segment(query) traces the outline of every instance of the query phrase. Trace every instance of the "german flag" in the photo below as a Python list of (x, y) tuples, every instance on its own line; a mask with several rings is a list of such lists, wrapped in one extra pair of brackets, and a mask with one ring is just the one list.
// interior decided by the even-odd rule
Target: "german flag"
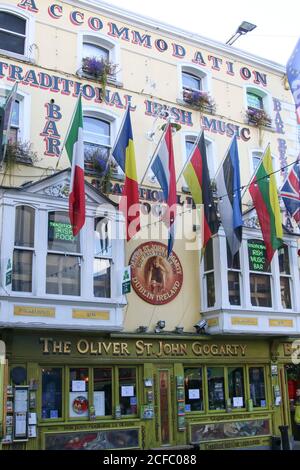
[(217, 233), (219, 225), (211, 187), (207, 159), (204, 135), (203, 131), (193, 150), (188, 163), (183, 171), (183, 175), (192, 195), (195, 205), (203, 204), (204, 208), (203, 215), (203, 248), (204, 248), (213, 234)]

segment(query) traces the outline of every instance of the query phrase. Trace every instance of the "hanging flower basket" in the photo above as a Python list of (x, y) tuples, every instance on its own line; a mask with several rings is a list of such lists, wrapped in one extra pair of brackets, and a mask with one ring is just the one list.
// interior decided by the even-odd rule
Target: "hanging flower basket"
[(205, 111), (211, 113), (215, 112), (215, 105), (213, 101), (208, 93), (204, 91), (190, 90), (183, 90), (183, 100), (190, 105), (202, 112)]
[(263, 127), (271, 127), (272, 123), (272, 119), (270, 117), (263, 109), (259, 109), (251, 107), (248, 107), (247, 111), (246, 112), (246, 116), (248, 120), (248, 123), (260, 128)]
[(106, 96), (105, 95), (105, 91), (108, 77), (114, 78), (116, 71), (116, 65), (104, 60), (105, 59), (99, 59), (95, 57), (86, 57), (82, 59), (82, 69), (81, 67), (82, 72), (92, 78), (97, 79), (101, 83), (102, 87), (102, 97)]

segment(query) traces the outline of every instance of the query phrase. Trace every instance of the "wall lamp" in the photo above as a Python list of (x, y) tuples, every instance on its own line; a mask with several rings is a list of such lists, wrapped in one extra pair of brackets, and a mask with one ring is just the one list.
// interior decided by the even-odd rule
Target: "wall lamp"
[(176, 326), (174, 332), (175, 333), (179, 334), (183, 334), (184, 330), (184, 327), (180, 326)]
[(241, 35), (245, 35), (246, 33), (250, 32), (256, 28), (256, 25), (246, 21), (243, 21), (238, 28), (236, 32), (226, 43), (228, 45), (232, 45)]
[(137, 333), (146, 333), (148, 329), (148, 327), (146, 326), (139, 326), (136, 330)]
[(203, 319), (204, 320), (201, 320), (197, 323), (194, 325), (195, 330), (196, 328), (196, 333), (199, 334), (205, 334), (205, 330), (207, 326), (207, 321)]
[(165, 322), (164, 320), (159, 320), (157, 323), (154, 331), (156, 332), (154, 333), (160, 333), (165, 327)]

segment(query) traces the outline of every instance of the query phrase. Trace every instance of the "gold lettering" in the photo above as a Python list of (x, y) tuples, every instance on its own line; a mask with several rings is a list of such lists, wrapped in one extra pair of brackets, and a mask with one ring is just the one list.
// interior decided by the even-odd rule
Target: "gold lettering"
[(40, 342), (42, 342), (43, 349), (43, 353), (45, 354), (49, 354), (50, 353), (49, 348), (49, 343), (53, 341), (53, 339), (51, 338), (40, 338)]
[(161, 357), (163, 354), (163, 344), (160, 340), (159, 345), (159, 350), (157, 354), (156, 352), (156, 356), (158, 357)]
[(71, 342), (66, 342), (68, 341), (64, 342), (64, 348), (63, 350), (64, 354), (70, 354), (71, 352)]
[(153, 344), (151, 343), (144, 343), (144, 346), (146, 350), (147, 356), (150, 356), (152, 352), (152, 350)]
[(89, 350), (89, 344), (87, 340), (83, 339), (82, 339), (78, 341), (77, 345), (77, 349), (80, 354), (86, 354)]
[(59, 353), (60, 355), (62, 352), (62, 341), (53, 341), (53, 354)]
[(121, 355), (125, 356), (125, 355), (129, 356), (130, 354), (128, 350), (128, 345), (125, 343), (121, 343)]
[(225, 355), (225, 346), (223, 345), (220, 346), (219, 354), (221, 355)]
[(199, 343), (197, 342), (192, 344), (192, 351), (195, 355), (200, 356), (198, 355), (202, 355), (202, 345)]
[(171, 345), (167, 343), (165, 344), (163, 350), (164, 348), (164, 354), (169, 355), (171, 353), (172, 349)]
[(185, 344), (181, 344), (180, 347), (181, 355), (187, 355), (187, 345)]
[(142, 340), (138, 340), (136, 343), (136, 354), (138, 355), (142, 355), (144, 351), (144, 342)]
[(98, 352), (96, 347), (92, 341), (90, 344), (90, 353), (93, 354), (97, 354), (97, 352)]
[(226, 345), (226, 354), (229, 355), (234, 355), (232, 352), (231, 345)]
[(210, 345), (206, 344), (203, 346), (203, 350), (204, 354), (208, 355), (209, 353), (210, 355)]
[(120, 344), (118, 343), (113, 343), (113, 355), (119, 355), (120, 353)]
[(106, 343), (102, 343), (104, 349), (107, 354), (108, 354), (111, 348), (112, 344), (111, 342), (106, 345)]
[(237, 356), (238, 354), (238, 350), (239, 346), (237, 345), (232, 345), (232, 347), (234, 351), (234, 355)]
[(216, 344), (212, 344), (211, 347), (211, 354), (215, 356), (216, 355), (218, 355), (218, 346)]
[(240, 345), (241, 350), (242, 354), (242, 356), (245, 356), (246, 354), (246, 350), (247, 346), (246, 345), (242, 346), (244, 345)]

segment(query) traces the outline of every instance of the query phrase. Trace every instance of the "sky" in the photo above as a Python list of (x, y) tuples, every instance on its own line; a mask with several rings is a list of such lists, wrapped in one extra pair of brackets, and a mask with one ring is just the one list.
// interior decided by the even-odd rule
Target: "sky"
[(224, 43), (233, 35), (242, 21), (247, 21), (256, 25), (256, 29), (239, 38), (233, 46), (280, 64), (285, 65), (294, 48), (297, 41), (300, 36), (300, 0), (286, 0), (282, 1), (262, 0), (189, 0), (184, 1), (174, 0), (125, 0), (109, 0), (109, 4), (115, 5), (189, 31), (214, 40)]

